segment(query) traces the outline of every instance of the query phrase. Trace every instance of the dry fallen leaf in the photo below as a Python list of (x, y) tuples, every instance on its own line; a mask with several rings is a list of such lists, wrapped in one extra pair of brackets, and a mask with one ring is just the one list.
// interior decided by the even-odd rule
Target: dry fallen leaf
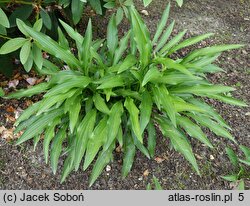
[(26, 79), (26, 80), (29, 84), (30, 85), (35, 85), (37, 80), (37, 78), (36, 77), (30, 78), (32, 77)]
[(15, 87), (19, 84), (19, 80), (15, 79), (11, 81), (9, 81), (8, 86), (10, 88), (17, 88)]
[(149, 170), (148, 169), (143, 172), (143, 176), (145, 176), (145, 177), (149, 175)]
[(164, 159), (160, 157), (156, 157), (154, 160), (158, 163), (162, 163), (165, 159)]

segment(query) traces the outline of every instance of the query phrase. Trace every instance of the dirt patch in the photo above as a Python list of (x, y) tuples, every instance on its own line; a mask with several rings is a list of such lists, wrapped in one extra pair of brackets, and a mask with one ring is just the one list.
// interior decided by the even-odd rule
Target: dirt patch
[[(219, 177), (228, 173), (232, 168), (225, 154), (225, 146), (231, 146), (235, 148), (230, 142), (222, 138), (216, 137), (207, 130), (207, 134), (217, 149), (210, 150), (200, 144), (196, 141), (191, 141), (195, 153), (198, 159), (198, 163), (201, 169), (202, 177), (197, 176), (183, 157), (174, 151), (169, 149), (169, 142), (158, 134), (158, 139), (156, 155), (161, 161), (151, 160), (147, 159), (138, 151), (132, 171), (125, 180), (121, 178), (121, 163), (122, 159), (120, 153), (114, 153), (114, 161), (110, 164), (111, 170), (103, 172), (101, 176), (96, 182), (91, 189), (145, 189), (147, 184), (152, 178), (154, 174), (160, 181), (164, 189), (230, 189), (230, 184)], [(217, 63), (227, 72), (214, 75), (210, 75), (209, 79), (216, 83), (220, 83), (237, 87), (237, 91), (232, 94), (236, 97), (244, 100), (250, 105), (250, 92), (249, 88), (250, 76), (250, 62), (249, 58), (250, 48), (250, 2), (247, 0), (205, 0), (201, 1), (197, 0), (187, 0), (182, 9), (174, 6), (171, 13), (171, 18), (176, 20), (176, 28), (175, 33), (184, 29), (188, 29), (188, 36), (211, 32), (215, 33), (215, 37), (205, 42), (204, 45), (211, 45), (217, 43), (243, 43), (247, 45), (241, 50), (226, 52), (219, 59)], [(0, 189), (89, 189), (87, 182), (91, 170), (84, 172), (80, 171), (72, 173), (64, 184), (60, 184), (60, 175), (53, 175), (49, 165), (46, 165), (43, 158), (42, 146), (39, 144), (36, 151), (33, 151), (33, 147), (31, 143), (26, 143), (19, 147), (13, 145), (0, 138)], [(240, 144), (250, 146), (250, 131), (249, 116), (246, 115), (250, 108), (240, 108), (231, 106), (214, 101), (210, 101), (218, 110), (233, 129), (232, 133)], [(156, 0), (147, 9), (150, 16), (144, 16), (152, 32), (154, 31), (166, 3), (165, 0)], [(0, 98), (0, 117), (1, 125), (11, 128), (12, 123), (6, 122), (5, 111), (5, 105), (24, 108), (20, 101), (5, 101)], [(94, 17), (95, 32), (97, 36), (104, 36), (106, 27), (99, 23), (98, 18)], [(146, 169), (150, 174), (147, 176), (142, 175)], [(250, 189), (249, 179), (246, 183), (246, 187)], [(123, 24), (122, 31), (127, 29), (127, 25)], [(138, 6), (139, 10), (144, 9), (139, 4)]]

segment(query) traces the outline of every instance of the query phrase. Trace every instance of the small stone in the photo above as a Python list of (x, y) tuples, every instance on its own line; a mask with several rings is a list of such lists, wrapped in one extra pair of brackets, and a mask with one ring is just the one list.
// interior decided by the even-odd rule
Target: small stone
[(139, 177), (138, 180), (141, 181), (143, 180), (143, 177)]
[(143, 172), (143, 176), (145, 176), (145, 177), (149, 175), (149, 170), (148, 169)]
[(111, 171), (111, 167), (112, 166), (108, 165), (106, 167), (106, 172), (107, 172)]
[(9, 88), (17, 88), (15, 87), (19, 84), (19, 80), (13, 80), (9, 82), (8, 85)]
[(146, 16), (149, 16), (149, 14), (147, 10), (142, 10), (141, 13), (142, 14)]
[(36, 84), (37, 78), (27, 78), (26, 81), (30, 84), (28, 85), (32, 85), (32, 86)]
[(156, 157), (154, 160), (158, 163), (162, 163), (164, 160), (164, 159), (160, 157)]
[(210, 159), (213, 160), (215, 159), (213, 155), (210, 155)]
[(248, 112), (244, 115), (249, 116), (250, 116), (250, 112)]

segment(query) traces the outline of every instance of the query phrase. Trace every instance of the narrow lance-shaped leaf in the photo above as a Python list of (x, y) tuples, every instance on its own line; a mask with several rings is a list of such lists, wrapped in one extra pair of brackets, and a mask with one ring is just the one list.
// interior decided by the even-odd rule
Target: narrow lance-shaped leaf
[(134, 161), (135, 153), (136, 149), (135, 151), (135, 146), (133, 142), (132, 138), (130, 134), (127, 134), (126, 138), (125, 139), (125, 150), (123, 159), (122, 172), (122, 177), (126, 177), (130, 171), (132, 167)]
[(19, 38), (16, 38), (9, 40), (4, 44), (2, 46), (0, 49), (0, 54), (7, 54), (12, 52), (15, 51), (21, 47), (26, 43), (27, 39), (21, 37), (17, 37)]
[(1, 8), (0, 9), (0, 25), (5, 26), (3, 27), (9, 28), (10, 26), (10, 24), (7, 16)]
[(112, 58), (114, 55), (115, 49), (117, 48), (118, 42), (118, 32), (116, 22), (115, 14), (114, 13), (110, 19), (108, 26), (107, 33), (107, 46), (111, 55)]
[(160, 21), (158, 25), (157, 24), (157, 29), (152, 42), (154, 45), (157, 42), (165, 27), (168, 20), (170, 9), (170, 3), (169, 3), (163, 13)]
[(145, 91), (142, 95), (142, 99), (140, 107), (140, 124), (142, 135), (143, 133), (143, 132), (148, 124), (151, 118), (152, 108), (153, 104), (151, 95), (150, 94), (148, 91)]
[(141, 143), (143, 142), (141, 131), (139, 120), (139, 111), (135, 104), (134, 103), (133, 99), (132, 99), (128, 97), (125, 102), (124, 105), (128, 112), (129, 112), (131, 124), (133, 130), (136, 136)]
[(147, 126), (148, 138), (148, 150), (151, 157), (152, 158), (153, 158), (155, 154), (156, 142), (156, 132), (154, 124), (151, 120)]

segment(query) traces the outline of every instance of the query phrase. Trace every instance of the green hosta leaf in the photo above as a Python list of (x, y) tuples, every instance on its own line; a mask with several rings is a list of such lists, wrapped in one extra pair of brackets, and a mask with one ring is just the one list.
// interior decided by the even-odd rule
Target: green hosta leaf
[(3, 27), (0, 23), (0, 34), (6, 36), (7, 36), (7, 31), (5, 27)]
[(21, 37), (17, 37), (19, 38), (16, 38), (9, 40), (4, 44), (2, 46), (0, 49), (0, 54), (7, 54), (12, 52), (15, 51), (20, 48), (26, 43), (27, 39)]
[(53, 96), (61, 93), (65, 93), (69, 91), (70, 89), (75, 88), (80, 88), (82, 89), (88, 86), (91, 81), (92, 80), (88, 77), (82, 76), (74, 76), (74, 79), (69, 80), (64, 82), (65, 83), (59, 84), (48, 91), (47, 94), (44, 95), (44, 97), (53, 97)]
[(36, 31), (40, 31), (42, 29), (43, 23), (42, 19), (38, 19), (33, 26), (33, 27)]
[(16, 126), (21, 122), (25, 120), (30, 118), (35, 112), (37, 112), (40, 107), (41, 102), (39, 102), (41, 101), (37, 102), (28, 107), (27, 109), (22, 112), (22, 113), (16, 121), (14, 125), (15, 126)]
[(159, 53), (160, 55), (164, 55), (164, 57), (166, 53), (174, 46), (183, 38), (187, 31), (188, 30), (185, 30), (181, 32), (174, 37), (161, 49)]
[(33, 46), (32, 50), (33, 54), (33, 58), (34, 62), (40, 71), (42, 68), (44, 59), (43, 58), (42, 52), (40, 48), (38, 48), (34, 43)]
[(26, 72), (30, 72), (30, 71), (32, 68), (34, 60), (33, 59), (33, 54), (34, 53), (30, 52), (27, 60), (25, 64), (23, 64), (23, 66)]
[(212, 55), (225, 51), (229, 50), (236, 49), (243, 47), (245, 45), (236, 44), (234, 45), (218, 45), (204, 48), (196, 50), (192, 52), (183, 59), (182, 63), (190, 62), (191, 61), (198, 57), (203, 56)]
[(58, 42), (61, 47), (62, 47), (66, 50), (70, 50), (68, 41), (60, 28), (59, 26), (58, 29)]
[(124, 12), (122, 8), (120, 6), (117, 10), (116, 15), (116, 24), (119, 25), (123, 19), (124, 16)]
[(152, 121), (151, 120), (147, 126), (148, 138), (148, 149), (150, 156), (150, 157), (154, 157), (155, 153), (156, 141), (156, 132), (155, 127)]
[(129, 69), (137, 63), (137, 60), (135, 56), (133, 55), (128, 55), (123, 62), (119, 65), (118, 74), (119, 74), (127, 70), (128, 69)]
[(36, 94), (39, 94), (46, 91), (48, 88), (48, 83), (41, 83), (39, 84), (27, 89), (22, 89), (16, 92), (12, 93), (5, 97), (5, 98), (10, 99), (14, 98), (19, 99), (23, 97), (28, 97), (32, 96)]
[(208, 118), (205, 117), (207, 116), (201, 116), (190, 114), (187, 115), (191, 117), (196, 121), (196, 122), (201, 124), (201, 125), (206, 127), (208, 128), (216, 134), (216, 135), (221, 136), (227, 138), (236, 143), (236, 142), (233, 136), (224, 128), (214, 121)]
[(152, 1), (153, 0), (143, 0), (144, 6), (147, 7)]
[(240, 145), (240, 148), (243, 152), (248, 162), (249, 161), (250, 163), (250, 148), (246, 147), (247, 146)]
[(32, 13), (33, 9), (33, 5), (21, 5), (21, 6), (14, 10), (9, 17), (10, 27), (15, 27), (16, 25), (16, 20), (19, 19), (23, 20), (23, 21), (29, 18)]
[(230, 175), (222, 176), (222, 177), (224, 180), (234, 182), (238, 180), (238, 178), (237, 174), (232, 174), (234, 175)]
[(184, 93), (191, 93), (197, 95), (204, 95), (208, 96), (210, 94), (215, 94), (228, 92), (236, 90), (235, 89), (231, 87), (219, 85), (196, 85), (194, 86), (183, 86), (177, 87), (171, 90), (172, 93), (177, 93), (175, 94)]
[(211, 148), (213, 148), (212, 144), (211, 143), (206, 136), (202, 131), (201, 128), (194, 123), (189, 119), (185, 117), (181, 116), (177, 116), (177, 124), (184, 128), (185, 130), (188, 134), (190, 136), (197, 139)]
[(150, 38), (150, 35), (148, 29), (144, 23), (140, 16), (134, 7), (131, 7), (130, 11), (132, 24), (133, 34), (135, 42), (140, 54), (140, 59), (143, 69), (148, 64), (150, 57), (151, 53), (152, 45)]
[(170, 3), (169, 3), (164, 11), (164, 13), (163, 13), (160, 21), (158, 25), (157, 24), (157, 29), (152, 42), (154, 45), (157, 42), (165, 27), (167, 23), (169, 15), (170, 9)]
[(8, 18), (2, 9), (0, 7), (0, 24), (5, 27), (8, 28), (10, 27), (10, 24)]
[(21, 48), (20, 55), (20, 59), (22, 64), (25, 64), (27, 62), (31, 49), (31, 43), (28, 39), (23, 45)]
[(169, 38), (173, 30), (175, 23), (175, 21), (172, 21), (172, 22), (167, 28), (165, 31), (157, 44), (155, 49), (154, 52), (157, 52), (165, 45)]
[(50, 156), (51, 162), (51, 167), (54, 174), (56, 174), (58, 162), (60, 155), (62, 151), (62, 146), (63, 142), (66, 138), (66, 129), (68, 129), (64, 126), (65, 127), (61, 128), (54, 138), (53, 143), (52, 141), (51, 152), (51, 158)]
[(116, 102), (111, 109), (108, 121), (107, 122), (108, 129), (107, 142), (105, 144), (103, 149), (106, 150), (108, 149), (113, 142), (116, 137), (118, 133), (121, 122), (121, 118), (123, 111), (123, 106), (121, 102)]
[(244, 107), (249, 106), (244, 102), (231, 97), (219, 95), (213, 94), (211, 95), (206, 95), (210, 98), (211, 98), (227, 103), (233, 105)]
[(89, 0), (89, 2), (91, 6), (96, 12), (98, 14), (102, 14), (102, 8), (101, 1), (99, 0)]
[(76, 147), (74, 151), (75, 151), (75, 160), (74, 167), (75, 165), (75, 170), (78, 170), (80, 163), (84, 155), (87, 145), (88, 141), (90, 136), (93, 131), (96, 120), (96, 110), (93, 109), (85, 115), (84, 119), (82, 120), (77, 129), (76, 138)]
[[(136, 147), (137, 148), (149, 159), (150, 159), (150, 155), (147, 149), (143, 144), (143, 143), (140, 142), (134, 133), (132, 129), (131, 130), (131, 131), (133, 139), (134, 144)], [(130, 127), (130, 122), (129, 125)]]
[(205, 103), (193, 98), (192, 99), (188, 99), (189, 102), (205, 110), (206, 112), (207, 110), (207, 114), (208, 114), (222, 126), (230, 130), (231, 130), (230, 126), (226, 123), (224, 119), (214, 110), (214, 108)]
[(75, 127), (78, 121), (79, 115), (81, 111), (81, 97), (77, 97), (74, 102), (74, 106), (73, 104), (71, 108), (69, 111), (69, 121), (70, 119), (69, 127), (72, 134), (73, 134)]
[(169, 55), (175, 52), (180, 49), (190, 46), (199, 42), (210, 37), (211, 36), (215, 34), (212, 33), (207, 33), (209, 34), (205, 34), (190, 38), (180, 43), (176, 46), (175, 46), (166, 54)]
[(142, 135), (149, 122), (151, 118), (152, 108), (153, 105), (152, 98), (149, 92), (146, 90), (142, 95), (142, 99), (140, 107), (140, 125)]
[(39, 43), (39, 47), (58, 58), (70, 65), (74, 66), (75, 67), (80, 67), (80, 65), (79, 61), (75, 58), (73, 54), (72, 54), (68, 51), (64, 50), (60, 45), (49, 37), (42, 33), (38, 32), (27, 26), (23, 23), (23, 26), (27, 32), (31, 35), (33, 39)]
[(101, 95), (97, 93), (93, 96), (93, 101), (95, 105), (96, 109), (106, 114), (109, 114), (110, 112), (110, 111), (106, 103), (105, 104), (105, 100), (101, 97)]
[(44, 26), (48, 29), (51, 30), (52, 28), (52, 21), (50, 16), (47, 11), (42, 8), (41, 7), (40, 14), (43, 21)]
[(102, 81), (101, 82), (101, 85), (96, 88), (98, 89), (106, 89), (113, 88), (117, 87), (124, 86), (125, 83), (124, 82), (123, 78), (121, 76), (115, 75), (113, 76), (111, 76), (105, 77), (98, 82)]
[(126, 177), (130, 171), (132, 167), (134, 160), (136, 150), (132, 138), (130, 134), (127, 134), (126, 138), (125, 139), (125, 148), (123, 160), (122, 173), (122, 177)]
[(55, 134), (55, 129), (57, 125), (61, 122), (61, 119), (59, 118), (55, 118), (51, 124), (49, 124), (44, 133), (43, 148), (45, 161), (47, 165), (48, 162), (49, 156), (49, 148), (51, 140), (54, 138)]
[(104, 144), (107, 138), (107, 122), (108, 118), (106, 115), (98, 124), (91, 135), (88, 142), (86, 152), (84, 164), (83, 168), (85, 171), (94, 159), (102, 145)]
[(109, 22), (107, 32), (107, 46), (112, 57), (114, 56), (114, 53), (117, 47), (118, 43), (118, 32), (116, 22), (115, 14), (113, 14)]
[(82, 55), (83, 67), (86, 75), (88, 75), (88, 69), (90, 61), (90, 54), (92, 53), (88, 52), (90, 49), (92, 42), (92, 24), (91, 20), (89, 20), (87, 28), (85, 35), (85, 36), (82, 47)]
[(243, 179), (239, 180), (239, 183), (237, 189), (240, 190), (245, 190), (245, 184)]
[(105, 166), (111, 161), (112, 157), (113, 146), (111, 146), (106, 150), (104, 150), (99, 154), (98, 159), (97, 159), (93, 169), (91, 175), (89, 182), (90, 187), (91, 187), (101, 173)]
[(183, 4), (183, 0), (175, 0), (177, 3), (180, 8)]
[(196, 81), (200, 80), (200, 78), (198, 77), (192, 76), (188, 76), (184, 74), (178, 73), (180, 74), (176, 73), (172, 73), (174, 72), (167, 74), (163, 74), (161, 77), (151, 80), (152, 83), (161, 83), (165, 84), (174, 85), (180, 84), (184, 82), (187, 83), (189, 82), (194, 83)]
[(143, 141), (141, 131), (139, 120), (139, 111), (135, 104), (134, 103), (133, 99), (132, 99), (128, 97), (129, 98), (126, 98), (124, 105), (127, 110), (129, 113), (131, 124), (133, 131), (138, 139), (142, 144)]
[(77, 24), (80, 20), (81, 19), (84, 7), (84, 3), (82, 1), (76, 0), (72, 0), (71, 5), (72, 17), (74, 24)]
[(67, 33), (72, 39), (76, 41), (77, 44), (82, 45), (83, 41), (83, 38), (80, 34), (67, 24), (61, 20), (59, 20), (61, 24)]
[(238, 167), (239, 165), (239, 161), (237, 156), (234, 151), (230, 148), (227, 147), (226, 150), (227, 155), (228, 155), (230, 161), (234, 167)]
[(173, 126), (172, 125), (166, 118), (162, 117), (158, 116), (160, 117), (157, 117), (157, 122), (159, 123), (161, 131), (162, 131), (163, 135), (169, 137), (173, 146), (174, 146), (175, 150), (179, 152), (184, 155), (186, 159), (190, 162), (198, 174), (200, 175), (200, 174), (196, 160), (192, 151), (192, 149), (188, 141), (185, 136), (181, 135), (183, 134)]
[(120, 60), (125, 51), (128, 47), (128, 42), (130, 37), (131, 31), (129, 31), (128, 33), (127, 31), (127, 35), (126, 33), (122, 39), (121, 39), (119, 43), (119, 47), (118, 48), (117, 47), (115, 51), (113, 65), (116, 65)]
[(41, 115), (38, 120), (31, 124), (25, 131), (22, 135), (17, 141), (16, 144), (18, 145), (32, 138), (36, 135), (41, 133), (45, 128), (48, 124), (49, 124), (57, 117), (63, 114), (63, 110), (61, 109), (57, 109), (55, 110), (50, 112), (45, 115)]
[(25, 119), (27, 120), (21, 122), (16, 128), (14, 131), (15, 135), (16, 134), (21, 131), (28, 127), (28, 126), (32, 124), (40, 118), (40, 116), (33, 115), (33, 117), (32, 115), (29, 119)]
[(142, 82), (142, 86), (144, 86), (149, 82), (156, 80), (160, 77), (162, 76), (160, 72), (157, 67), (153, 67), (149, 69), (147, 73), (146, 73)]
[(159, 180), (154, 176), (153, 177), (153, 181), (155, 186), (155, 190), (163, 190), (163, 189), (160, 184)]

